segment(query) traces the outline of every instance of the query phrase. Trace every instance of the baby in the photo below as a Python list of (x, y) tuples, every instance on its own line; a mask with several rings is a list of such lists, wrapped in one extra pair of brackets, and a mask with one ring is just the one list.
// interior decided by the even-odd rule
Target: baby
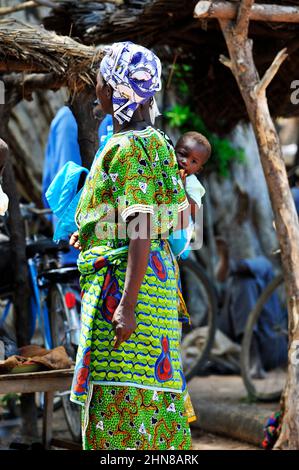
[(187, 229), (174, 232), (169, 238), (169, 243), (174, 254), (182, 258), (186, 258), (189, 252), (188, 248), (191, 238), (194, 226), (193, 222), (195, 221), (196, 213), (199, 209), (201, 205), (201, 200), (206, 191), (197, 178), (196, 175), (200, 173), (211, 154), (211, 146), (207, 139), (201, 134), (197, 132), (187, 132), (181, 136), (176, 145), (175, 150), (182, 182), (183, 182), (191, 208), (191, 217), (189, 226)]

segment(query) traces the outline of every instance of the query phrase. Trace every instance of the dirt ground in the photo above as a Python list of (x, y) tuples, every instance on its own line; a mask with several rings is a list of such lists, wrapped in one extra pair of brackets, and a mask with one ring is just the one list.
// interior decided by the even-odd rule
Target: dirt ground
[[(202, 399), (213, 401), (218, 400), (224, 403), (248, 403), (247, 395), (242, 380), (239, 376), (211, 376), (207, 377), (195, 377), (189, 384), (189, 390), (191, 395), (198, 396)], [(200, 416), (195, 427), (192, 424), (193, 450), (260, 450), (256, 446), (243, 442), (214, 434), (210, 432), (206, 432), (198, 427), (200, 424)], [(26, 438), (21, 435), (20, 419), (4, 421), (0, 419), (0, 449), (8, 449), (12, 442), (26, 442)], [(72, 440), (67, 427), (62, 408), (54, 412), (53, 433), (53, 438)], [(252, 404), (252, 413), (254, 414), (259, 407), (266, 408), (270, 413), (278, 407), (277, 403), (264, 404)], [(42, 425), (42, 421), (40, 418), (38, 423), (39, 431), (41, 437)]]
[[(208, 450), (259, 450), (257, 447), (231, 439), (204, 432), (194, 428), (192, 430), (192, 449), (201, 451)], [(11, 443), (29, 443), (30, 439), (26, 439), (21, 435), (20, 424), (20, 419), (9, 422), (0, 421), (0, 450), (5, 450), (10, 448)], [(66, 426), (62, 410), (57, 410), (54, 415), (54, 422), (53, 437), (67, 439), (71, 438)], [(39, 430), (40, 434), (42, 425), (41, 420), (39, 420)]]
[(206, 433), (196, 429), (192, 429), (192, 438), (193, 450), (202, 450), (200, 451), (208, 450), (260, 450), (259, 448), (249, 444), (235, 440), (216, 435), (210, 433)]

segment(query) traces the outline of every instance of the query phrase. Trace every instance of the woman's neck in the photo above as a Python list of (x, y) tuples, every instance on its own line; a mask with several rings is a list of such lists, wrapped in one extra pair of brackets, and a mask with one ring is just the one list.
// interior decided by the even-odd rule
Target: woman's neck
[(149, 126), (151, 124), (150, 123), (146, 121), (143, 117), (141, 113), (139, 113), (135, 112), (132, 117), (130, 121), (125, 123), (121, 124), (116, 120), (114, 116), (113, 117), (113, 123), (114, 133), (125, 132), (123, 131), (134, 130), (142, 130)]

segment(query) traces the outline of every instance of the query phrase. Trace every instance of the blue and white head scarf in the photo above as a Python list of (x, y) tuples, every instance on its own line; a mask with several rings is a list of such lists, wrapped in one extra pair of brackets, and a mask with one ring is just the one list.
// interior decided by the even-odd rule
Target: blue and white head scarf
[[(102, 61), (100, 67), (100, 71), (104, 79), (113, 88), (113, 102), (114, 116), (120, 124), (131, 120), (132, 115), (140, 104), (145, 102), (161, 89), (161, 63), (158, 57), (151, 51), (143, 47), (130, 42), (118, 42), (107, 48), (107, 52)], [(159, 113), (154, 98), (151, 107), (155, 118)]]

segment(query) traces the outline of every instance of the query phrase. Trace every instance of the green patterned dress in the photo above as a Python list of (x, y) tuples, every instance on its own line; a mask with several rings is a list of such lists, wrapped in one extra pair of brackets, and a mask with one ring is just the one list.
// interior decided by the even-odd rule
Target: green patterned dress
[[(181, 321), (189, 321), (178, 285), (178, 268), (167, 241), (161, 234), (175, 226), (178, 215), (188, 204), (179, 173), (173, 148), (158, 131), (149, 127), (142, 131), (130, 131), (114, 135), (94, 162), (78, 206), (76, 217), (82, 249), (78, 262), (82, 292), (81, 333), (72, 388), (71, 400), (84, 406), (82, 424), (84, 449), (190, 449), (191, 440), (188, 422), (192, 411), (182, 367), (180, 351)], [(153, 234), (147, 271), (140, 289), (135, 310), (137, 328), (131, 337), (117, 349), (113, 349), (114, 330), (112, 324), (112, 317), (122, 295), (126, 272), (129, 240), (125, 229), (129, 216), (140, 212), (153, 214)]]

